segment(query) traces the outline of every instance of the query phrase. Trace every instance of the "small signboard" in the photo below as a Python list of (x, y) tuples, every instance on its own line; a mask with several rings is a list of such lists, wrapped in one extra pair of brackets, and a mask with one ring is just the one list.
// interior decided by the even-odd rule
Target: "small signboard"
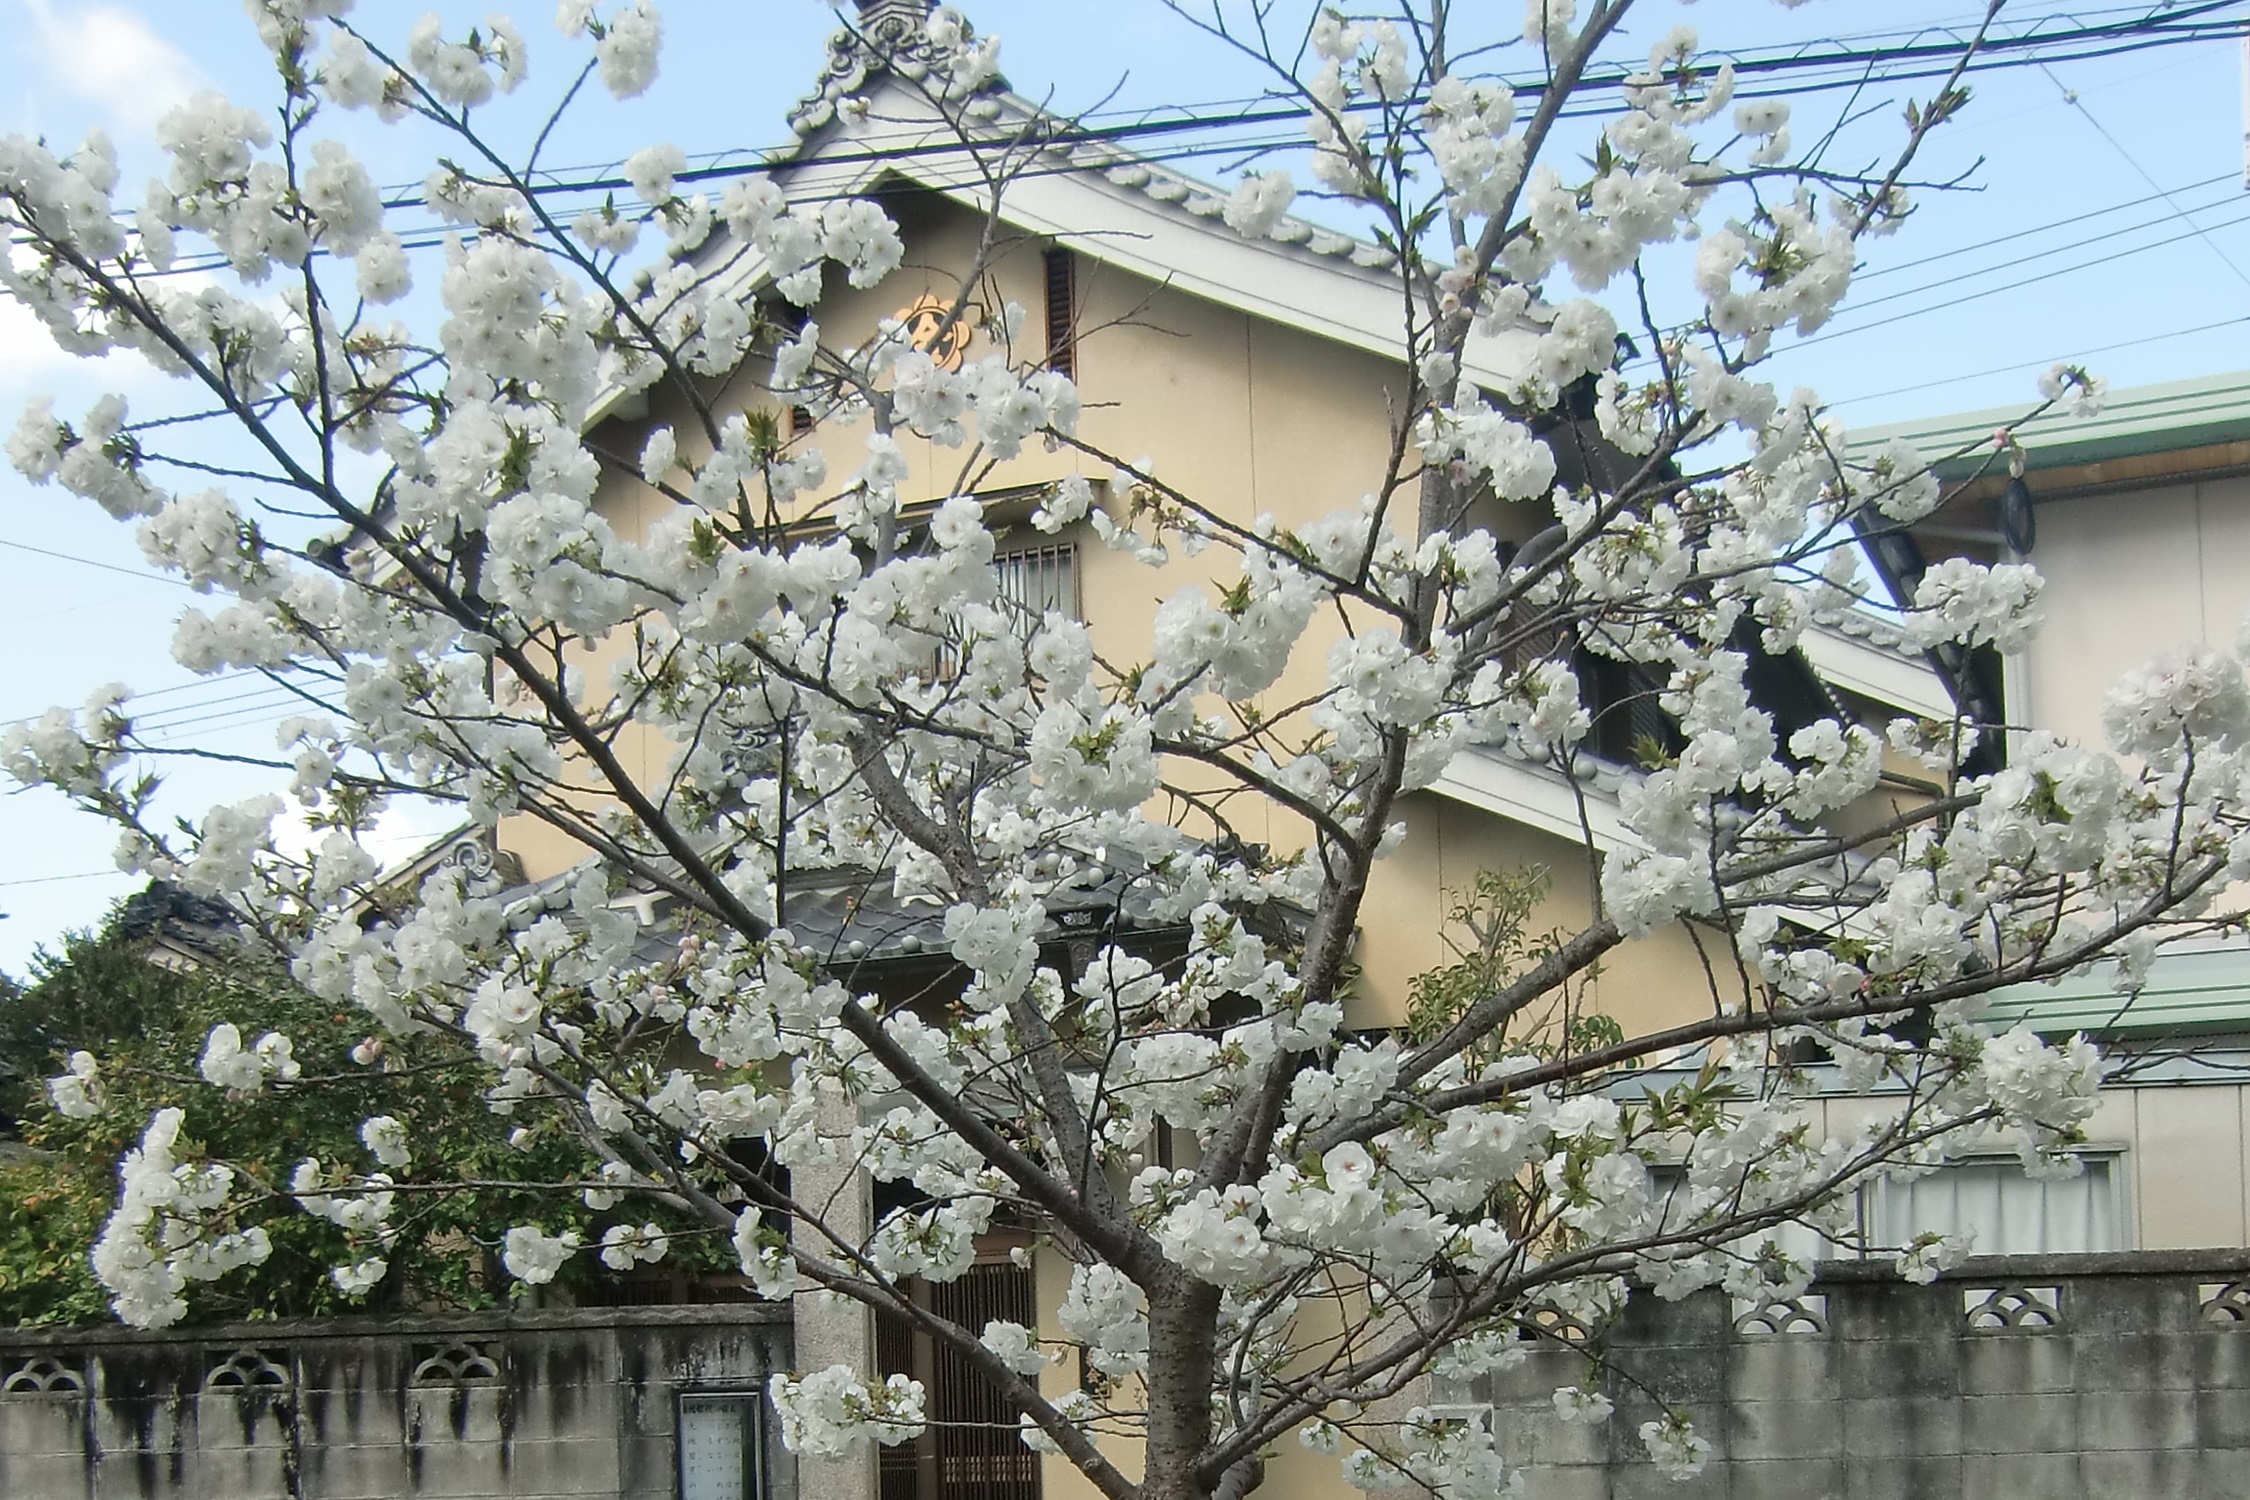
[(764, 1500), (761, 1456), (762, 1394), (755, 1390), (683, 1391), (677, 1396), (676, 1431), (679, 1500)]

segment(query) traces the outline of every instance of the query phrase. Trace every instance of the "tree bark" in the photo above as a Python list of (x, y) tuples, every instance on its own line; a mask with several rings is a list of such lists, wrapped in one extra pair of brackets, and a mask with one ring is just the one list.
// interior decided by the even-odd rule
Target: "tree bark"
[(1212, 1500), (1212, 1492), (1197, 1470), (1210, 1440), (1210, 1407), (1220, 1293), (1218, 1289), (1178, 1273), (1167, 1286), (1149, 1289), (1148, 1411), (1142, 1500)]

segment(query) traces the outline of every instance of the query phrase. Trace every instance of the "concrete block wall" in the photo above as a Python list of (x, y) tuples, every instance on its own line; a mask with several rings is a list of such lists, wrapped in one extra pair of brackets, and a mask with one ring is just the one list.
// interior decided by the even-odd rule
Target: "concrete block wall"
[[(1886, 1264), (1835, 1264), (1797, 1305), (1745, 1308), (1712, 1291), (1670, 1304), (1638, 1297), (1616, 1327), (1595, 1335), (1616, 1369), (1596, 1375), (1585, 1348), (1545, 1341), (1476, 1395), (1490, 1398), (1501, 1446), (1531, 1463), (1531, 1500), (1958, 1500), (2104, 1500), (2139, 1496), (2250, 1500), (2250, 1250), (1973, 1259), (1928, 1287), (1903, 1283)], [(1683, 1484), (1664, 1479), (1648, 1461), (1638, 1428), (1658, 1412), (1658, 1400), (1686, 1410), (1715, 1451), (1703, 1476)], [(1561, 1423), (1550, 1401), (1554, 1388), (1599, 1381), (1618, 1409), (1605, 1425)]]
[[(2250, 1500), (2250, 1250), (1974, 1259), (1928, 1287), (1903, 1284), (1886, 1265), (1835, 1263), (1797, 1304), (1744, 1308), (1713, 1292), (1670, 1303), (1638, 1297), (1615, 1328), (1526, 1344), (1522, 1364), (1469, 1390), (1433, 1392), (1441, 1402), (1487, 1402), (1504, 1451), (1531, 1468), (1529, 1500), (2107, 1500), (2138, 1496)], [(552, 1500), (591, 1495), (660, 1500), (677, 1495), (677, 1399), (683, 1392), (754, 1391), (790, 1354), (789, 1309), (754, 1304), (242, 1325), (153, 1336), (124, 1330), (0, 1331), (0, 1500), (498, 1500)], [(1655, 1472), (1637, 1434), (1662, 1403), (1687, 1410), (1716, 1452), (1701, 1478), (1677, 1485)], [(1560, 1423), (1549, 1399), (1557, 1385), (1602, 1383), (1618, 1410), (1599, 1426)], [(803, 1493), (872, 1500), (866, 1476), (829, 1465)], [(801, 1500), (792, 1467), (777, 1449), (766, 1454), (762, 1500)], [(1355, 1495), (1326, 1477), (1315, 1500)]]
[[(787, 1308), (723, 1305), (232, 1325), (153, 1336), (126, 1330), (0, 1331), (0, 1497), (16, 1500), (386, 1500), (409, 1496), (438, 1500), (550, 1500), (591, 1495), (668, 1500), (677, 1493), (676, 1398), (683, 1393), (756, 1391), (789, 1357)], [(764, 1454), (767, 1495), (786, 1500), (795, 1493), (784, 1454)]]

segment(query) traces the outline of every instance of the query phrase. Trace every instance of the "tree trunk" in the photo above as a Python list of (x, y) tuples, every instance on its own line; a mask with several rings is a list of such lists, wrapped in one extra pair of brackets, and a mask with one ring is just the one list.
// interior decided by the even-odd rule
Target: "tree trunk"
[(1210, 1438), (1210, 1401), (1219, 1290), (1179, 1273), (1171, 1285), (1151, 1291), (1149, 1320), (1148, 1409), (1142, 1500), (1212, 1500), (1212, 1488), (1196, 1472)]

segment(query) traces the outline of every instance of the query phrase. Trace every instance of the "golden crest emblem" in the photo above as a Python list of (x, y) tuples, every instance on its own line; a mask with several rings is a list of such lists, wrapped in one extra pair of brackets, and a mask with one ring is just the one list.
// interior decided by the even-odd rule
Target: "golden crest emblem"
[(911, 347), (928, 354), (939, 370), (954, 371), (961, 366), (973, 331), (967, 318), (958, 318), (947, 327), (946, 318), (950, 305), (933, 294), (926, 294), (893, 316), (905, 327)]

